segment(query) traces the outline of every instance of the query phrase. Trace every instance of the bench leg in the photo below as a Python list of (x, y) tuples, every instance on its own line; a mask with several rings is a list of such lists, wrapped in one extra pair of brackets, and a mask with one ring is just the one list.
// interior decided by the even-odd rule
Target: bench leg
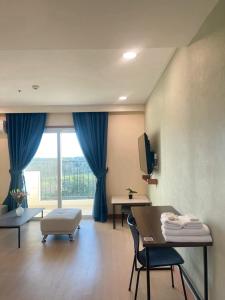
[(42, 243), (45, 243), (48, 236), (49, 235), (44, 235), (42, 239)]

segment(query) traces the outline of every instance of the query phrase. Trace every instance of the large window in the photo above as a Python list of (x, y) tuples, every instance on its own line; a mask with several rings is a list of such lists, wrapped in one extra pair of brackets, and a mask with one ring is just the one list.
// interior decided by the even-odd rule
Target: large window
[(25, 174), (28, 197), (28, 201), (29, 207), (44, 207), (48, 210), (58, 207), (81, 207), (83, 214), (91, 214), (93, 201), (95, 190), (96, 180), (84, 157), (75, 133), (74, 130), (62, 129), (55, 129), (47, 131), (44, 133), (39, 147), (34, 158), (25, 170)]

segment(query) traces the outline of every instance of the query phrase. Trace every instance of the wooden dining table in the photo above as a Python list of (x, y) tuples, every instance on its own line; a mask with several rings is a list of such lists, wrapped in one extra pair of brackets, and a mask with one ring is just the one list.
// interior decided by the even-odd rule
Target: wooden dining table
[(153, 247), (202, 247), (203, 251), (203, 258), (204, 280), (204, 299), (208, 300), (208, 272), (207, 251), (207, 247), (213, 245), (213, 242), (168, 242), (164, 239), (161, 228), (161, 223), (160, 219), (162, 213), (167, 212), (171, 212), (180, 215), (180, 214), (176, 209), (171, 206), (148, 206), (144, 207), (132, 207), (131, 211), (135, 219), (137, 226), (142, 242), (143, 247), (145, 248), (147, 265), (146, 268), (147, 294), (147, 299), (149, 300), (151, 299), (150, 292), (150, 278), (149, 255), (149, 249)]

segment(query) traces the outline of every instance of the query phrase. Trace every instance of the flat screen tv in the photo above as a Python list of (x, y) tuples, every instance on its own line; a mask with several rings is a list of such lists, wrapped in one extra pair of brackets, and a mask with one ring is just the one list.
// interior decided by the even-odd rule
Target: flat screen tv
[(152, 151), (151, 150), (150, 142), (146, 133), (145, 133), (139, 137), (138, 140), (139, 155), (140, 169), (147, 175), (151, 175), (153, 171), (154, 167), (154, 152)]

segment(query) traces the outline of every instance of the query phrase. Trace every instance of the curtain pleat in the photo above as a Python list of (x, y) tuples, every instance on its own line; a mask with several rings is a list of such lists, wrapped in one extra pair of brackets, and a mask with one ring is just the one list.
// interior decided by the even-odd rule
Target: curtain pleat
[[(46, 117), (46, 113), (22, 113), (18, 114), (6, 114), (6, 122), (8, 138), (8, 143), (10, 162), (10, 170), (9, 170), (11, 178), (8, 194), (4, 202), (4, 204), (8, 205), (8, 210), (16, 209), (16, 203), (10, 195), (10, 191), (14, 189), (18, 189), (26, 191), (26, 187), (24, 178), (23, 171), (30, 162), (35, 154), (37, 150), (41, 140), (45, 127)], [(28, 207), (27, 199), (24, 200), (23, 207)]]
[(97, 179), (95, 196), (94, 200), (93, 215), (95, 221), (103, 222), (107, 221), (107, 211), (106, 188), (106, 177), (107, 169), (106, 165), (107, 153), (107, 144), (108, 122), (108, 113), (104, 112), (94, 113), (89, 112), (87, 113), (73, 113), (73, 117), (75, 130), (82, 149), (85, 157), (92, 171)]

